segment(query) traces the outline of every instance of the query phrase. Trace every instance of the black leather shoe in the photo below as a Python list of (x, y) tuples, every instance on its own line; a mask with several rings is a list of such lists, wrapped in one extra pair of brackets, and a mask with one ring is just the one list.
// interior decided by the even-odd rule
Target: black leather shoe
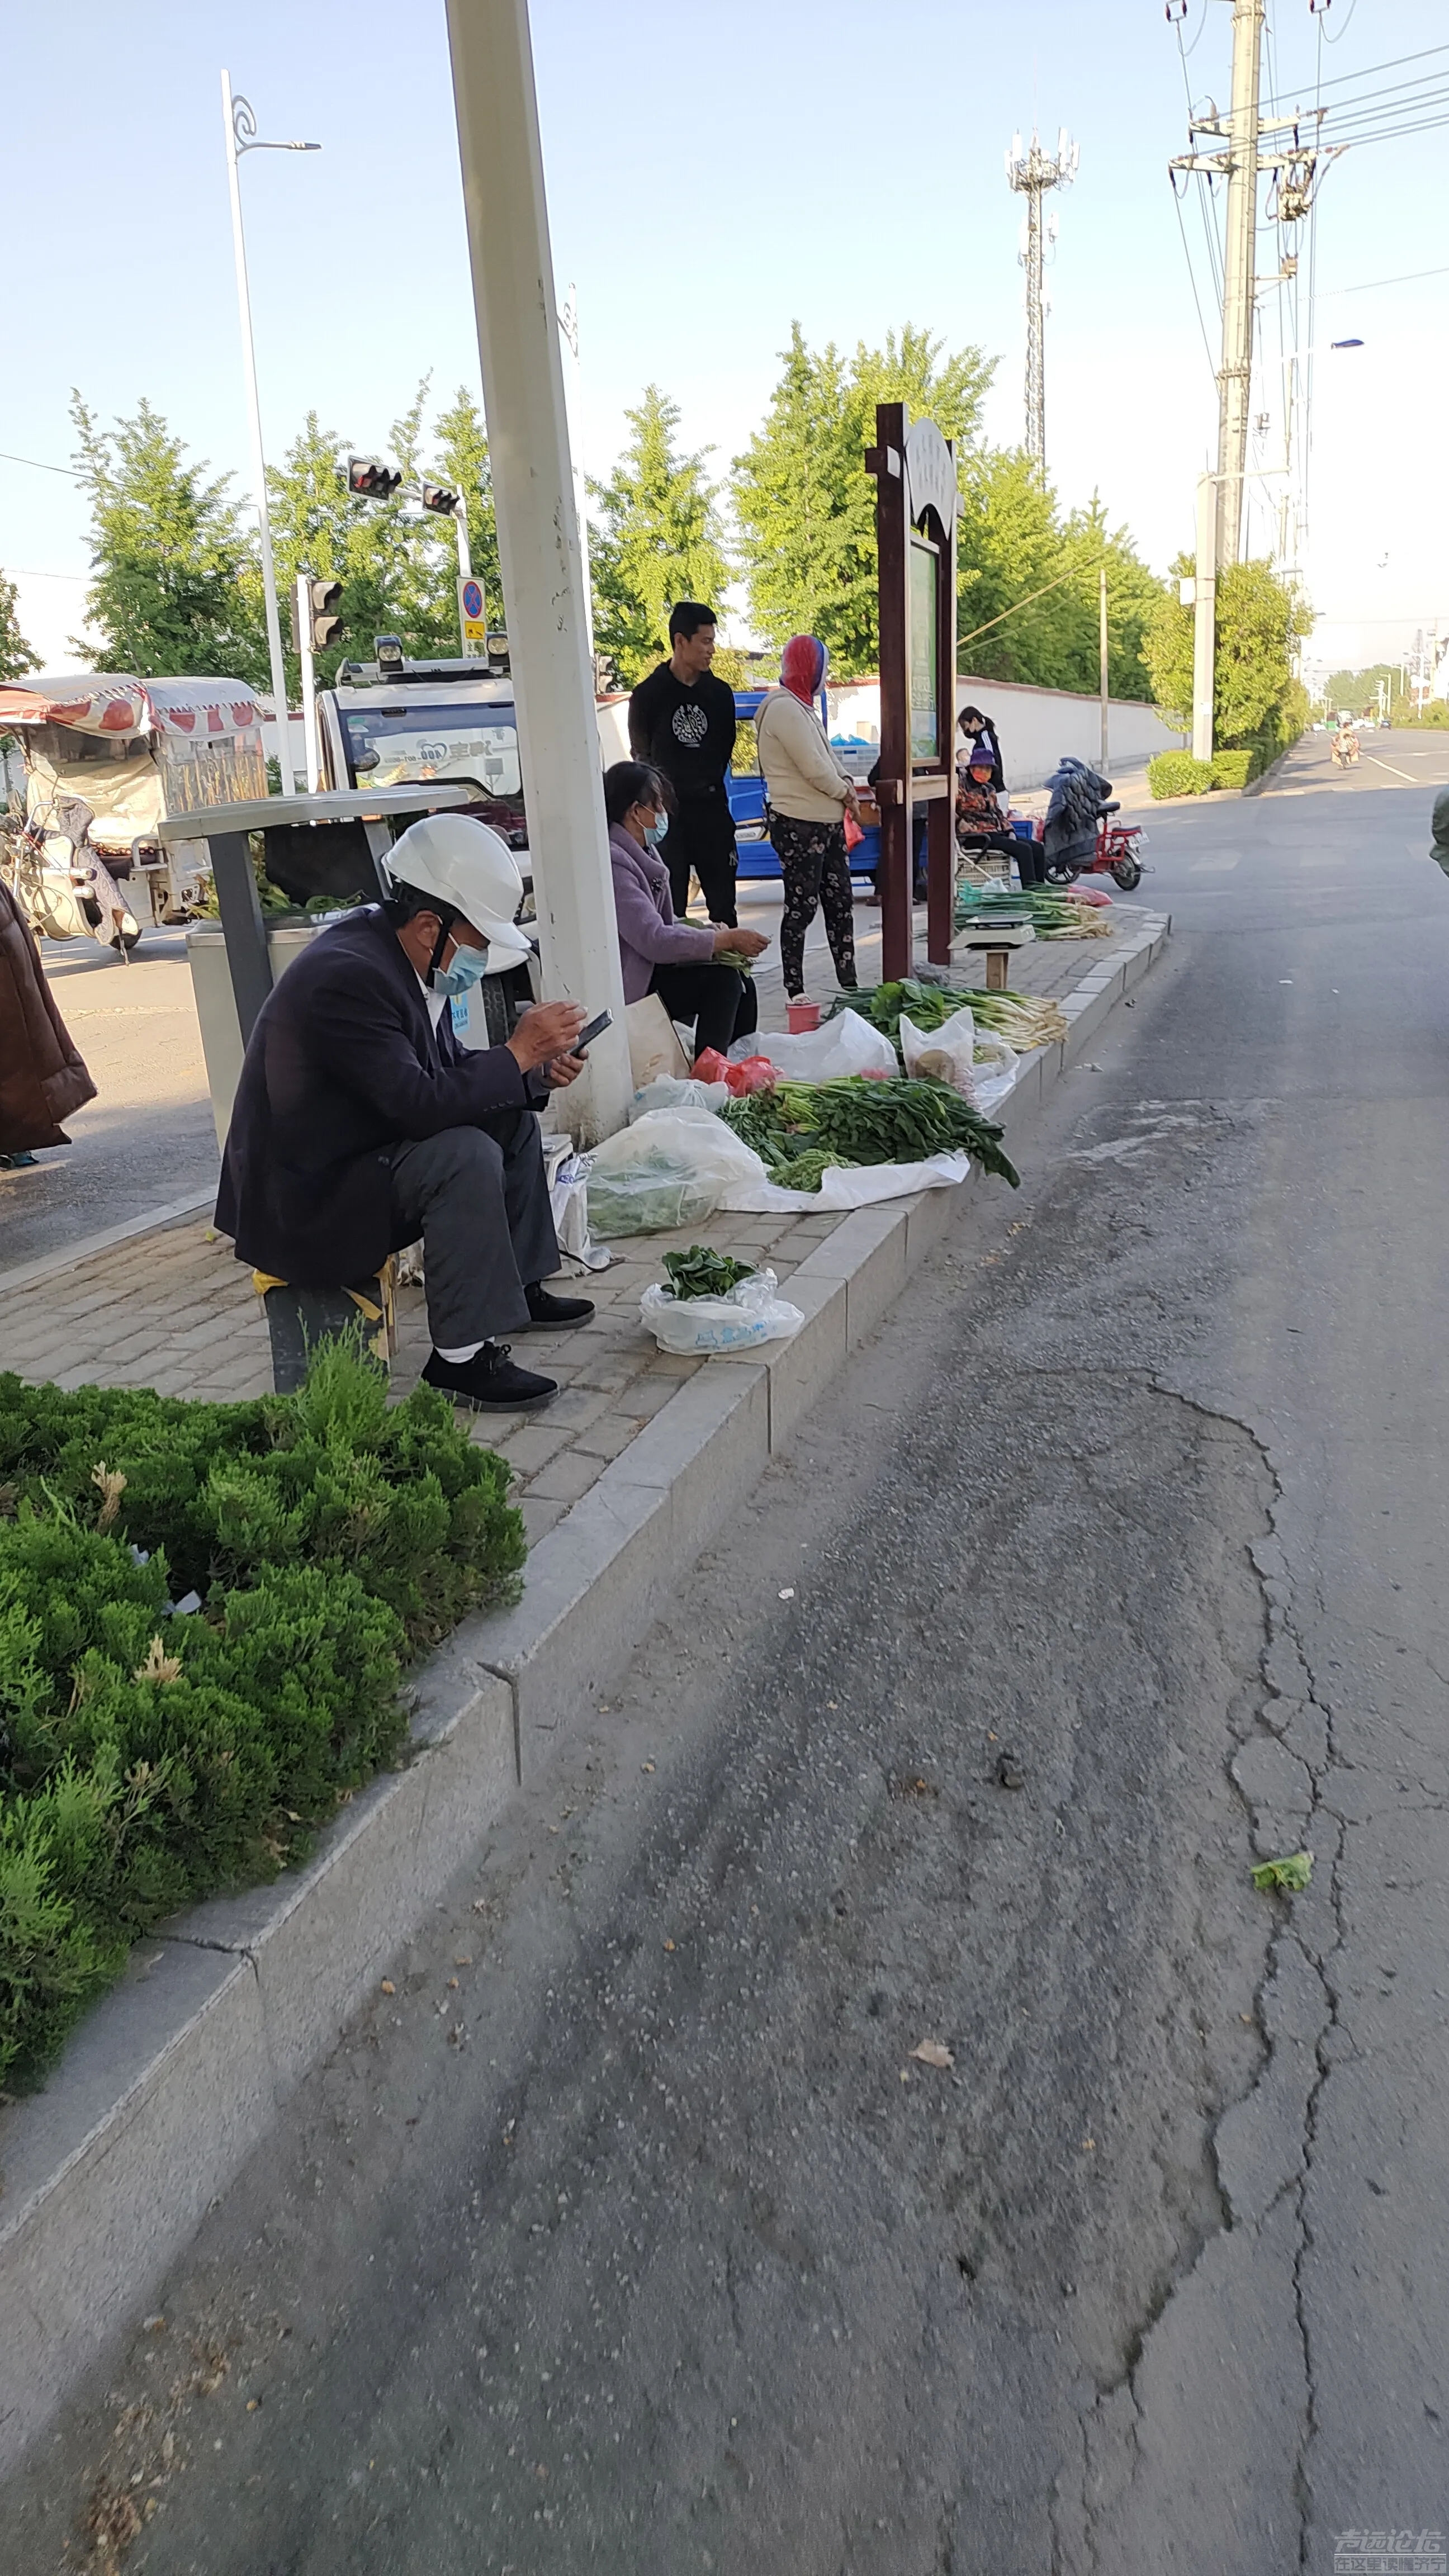
[(422, 1371), (423, 1381), (451, 1398), (454, 1402), (480, 1410), (509, 1411), (535, 1409), (557, 1394), (557, 1381), (520, 1368), (511, 1363), (509, 1346), (486, 1342), (471, 1360), (458, 1364), (446, 1362), (433, 1349)]
[(524, 1288), (531, 1322), (522, 1329), (559, 1330), (580, 1326), (591, 1318), (595, 1311), (594, 1303), (588, 1299), (556, 1296), (545, 1290), (541, 1284), (535, 1283)]

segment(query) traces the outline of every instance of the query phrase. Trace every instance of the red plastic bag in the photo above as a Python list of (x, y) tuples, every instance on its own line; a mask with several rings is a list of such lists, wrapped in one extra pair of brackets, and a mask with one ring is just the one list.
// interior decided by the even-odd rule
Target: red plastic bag
[(859, 846), (865, 837), (863, 829), (851, 813), (847, 812), (844, 816), (844, 835), (847, 854)]
[(778, 1077), (777, 1069), (767, 1056), (756, 1055), (728, 1065), (723, 1076), (732, 1096), (741, 1097), (775, 1087)]
[(691, 1069), (693, 1078), (703, 1082), (725, 1081), (731, 1068), (722, 1052), (713, 1048), (706, 1048), (697, 1057)]

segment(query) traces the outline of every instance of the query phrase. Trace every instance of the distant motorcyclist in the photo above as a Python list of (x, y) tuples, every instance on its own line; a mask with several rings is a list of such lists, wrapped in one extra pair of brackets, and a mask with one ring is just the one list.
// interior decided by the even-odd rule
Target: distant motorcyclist
[(1336, 766), (1345, 767), (1357, 765), (1360, 755), (1360, 747), (1358, 735), (1352, 724), (1339, 727), (1333, 738), (1331, 755)]

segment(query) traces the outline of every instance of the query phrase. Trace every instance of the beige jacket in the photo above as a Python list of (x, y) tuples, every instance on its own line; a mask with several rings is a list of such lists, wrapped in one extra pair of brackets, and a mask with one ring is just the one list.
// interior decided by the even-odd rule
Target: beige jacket
[(854, 783), (832, 754), (821, 718), (786, 689), (774, 689), (765, 700), (756, 719), (758, 754), (769, 806), (784, 817), (811, 822), (840, 822)]

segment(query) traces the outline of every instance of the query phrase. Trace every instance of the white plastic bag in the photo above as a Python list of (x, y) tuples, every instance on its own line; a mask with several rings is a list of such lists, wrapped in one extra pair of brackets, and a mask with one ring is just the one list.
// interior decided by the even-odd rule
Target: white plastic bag
[(587, 1198), (587, 1159), (573, 1152), (567, 1139), (545, 1139), (545, 1159), (551, 1212), (560, 1254), (590, 1271), (604, 1270), (611, 1264), (609, 1252), (593, 1243), (589, 1228)]
[(653, 1080), (635, 1093), (627, 1111), (628, 1123), (633, 1124), (651, 1112), (662, 1109), (701, 1108), (716, 1113), (730, 1096), (725, 1082), (709, 1083), (690, 1078), (662, 1076)]
[(903, 1013), (900, 1022), (900, 1040), (906, 1073), (945, 1081), (980, 1112), (987, 1115), (1008, 1096), (1015, 1083), (1019, 1062), (1016, 1052), (993, 1034), (977, 1029), (969, 1006), (963, 1006), (934, 1031), (921, 1030)]
[(899, 1069), (892, 1039), (848, 1008), (813, 1031), (798, 1035), (756, 1032), (747, 1040), (737, 1040), (729, 1051), (730, 1061), (763, 1054), (787, 1079), (816, 1081), (871, 1072), (895, 1075)]
[(588, 1211), (591, 1230), (604, 1239), (693, 1225), (712, 1213), (729, 1187), (764, 1181), (762, 1159), (708, 1109), (686, 1108), (653, 1110), (604, 1141), (588, 1159)]
[(776, 1273), (768, 1269), (750, 1274), (725, 1295), (682, 1299), (658, 1283), (649, 1285), (641, 1299), (641, 1318), (661, 1349), (677, 1355), (738, 1351), (794, 1336), (804, 1324), (803, 1311), (778, 1297)]

